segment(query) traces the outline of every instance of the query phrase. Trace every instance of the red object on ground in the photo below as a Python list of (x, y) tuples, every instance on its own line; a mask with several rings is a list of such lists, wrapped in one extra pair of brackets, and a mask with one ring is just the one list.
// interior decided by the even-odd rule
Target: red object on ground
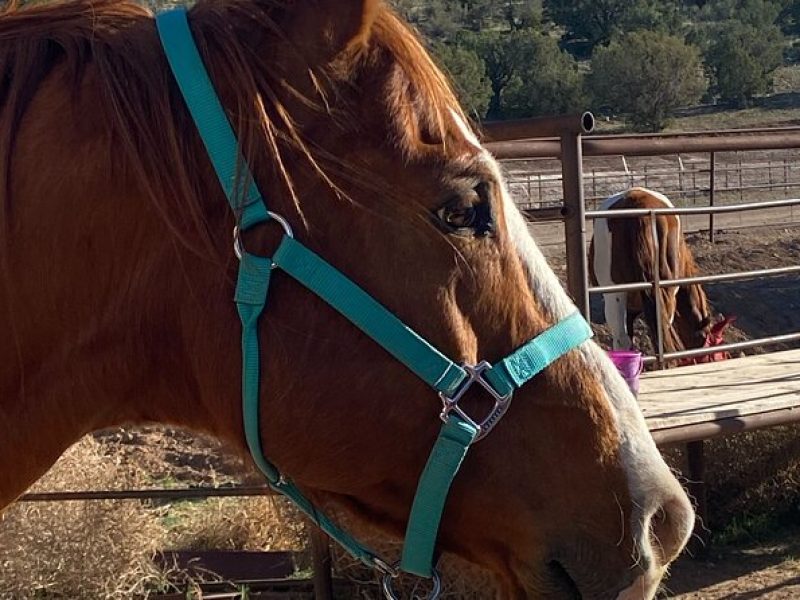
[[(703, 348), (710, 348), (724, 344), (724, 332), (730, 324), (736, 320), (736, 316), (725, 316), (715, 323), (707, 335)], [(684, 359), (680, 362), (681, 366), (714, 362), (730, 359), (731, 357), (730, 353), (726, 351), (720, 351), (712, 354)]]

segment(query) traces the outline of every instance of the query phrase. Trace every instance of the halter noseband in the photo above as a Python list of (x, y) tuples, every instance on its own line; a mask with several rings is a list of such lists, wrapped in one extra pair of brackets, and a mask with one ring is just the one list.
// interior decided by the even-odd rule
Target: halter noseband
[[(435, 541), (449, 488), (471, 444), (487, 435), (509, 408), (513, 392), (557, 359), (592, 336), (591, 328), (577, 311), (495, 364), (483, 362), (473, 366), (454, 363), (330, 264), (295, 239), (287, 220), (269, 211), (241, 153), (237, 139), (214, 88), (190, 31), (185, 7), (158, 14), (156, 25), (170, 68), (203, 141), (229, 203), (239, 219), (234, 234), (234, 250), (240, 261), (235, 300), (242, 324), (242, 394), (245, 437), (254, 461), (265, 476), (271, 488), (287, 496), (318, 526), (356, 558), (383, 574), (383, 589), (387, 598), (396, 598), (391, 581), (403, 571), (434, 580), (429, 599), (438, 597), (441, 582), (434, 566)], [(283, 476), (264, 456), (261, 445), (259, 407), (260, 349), (257, 324), (267, 301), (271, 272), (280, 268), (343, 315), (440, 394), (443, 405), (441, 416), (444, 423), (421, 476), (409, 516), (401, 561), (395, 565), (383, 560), (318, 511), (292, 482)], [(241, 244), (239, 233), (266, 221), (277, 221), (285, 233), (272, 258), (249, 254)], [(458, 402), (474, 383), (486, 390), (496, 403), (484, 420), (470, 418)]]

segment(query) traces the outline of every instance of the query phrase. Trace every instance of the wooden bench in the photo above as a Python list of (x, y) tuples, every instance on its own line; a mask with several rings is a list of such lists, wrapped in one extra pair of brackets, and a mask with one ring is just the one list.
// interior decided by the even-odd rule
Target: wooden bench
[[(704, 440), (746, 431), (800, 422), (800, 349), (798, 349), (660, 371), (649, 372), (642, 375), (639, 402), (652, 435), (659, 446), (687, 444), (689, 491), (696, 499), (700, 525), (696, 531), (700, 543), (707, 547), (709, 532), (702, 524), (707, 523), (704, 447)], [(696, 553), (702, 552), (702, 547), (695, 547)]]

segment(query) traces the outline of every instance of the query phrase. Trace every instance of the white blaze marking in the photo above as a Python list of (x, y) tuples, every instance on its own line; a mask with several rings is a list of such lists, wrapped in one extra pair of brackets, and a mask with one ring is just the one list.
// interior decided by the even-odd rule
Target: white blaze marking
[(451, 115), (458, 129), (468, 143), (484, 153), (485, 151), (472, 129), (467, 125), (457, 112), (451, 109)]
[[(597, 376), (606, 393), (620, 441), (619, 449), (621, 465), (627, 477), (632, 509), (630, 527), (641, 559), (649, 564), (654, 564), (648, 536), (651, 512), (658, 507), (653, 505), (653, 499), (665, 495), (682, 493), (680, 486), (663, 460), (650, 434), (637, 402), (625, 382), (604, 351), (595, 342), (586, 342), (578, 348), (584, 362)], [(508, 193), (499, 166), (486, 151), (486, 163), (492, 167), (499, 182), (509, 235), (528, 273), (529, 284), (533, 293), (546, 309), (556, 319), (563, 319), (577, 310), (531, 236), (523, 217)], [(688, 538), (691, 528), (685, 532)]]

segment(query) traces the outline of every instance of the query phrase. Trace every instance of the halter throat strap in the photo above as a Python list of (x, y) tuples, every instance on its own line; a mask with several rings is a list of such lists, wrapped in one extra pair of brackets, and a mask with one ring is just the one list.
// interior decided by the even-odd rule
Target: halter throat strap
[[(258, 322), (267, 302), (272, 270), (280, 269), (329, 304), (435, 390), (442, 397), (442, 428), (421, 477), (410, 513), (400, 569), (424, 577), (436, 576), (433, 566), (436, 536), (450, 486), (470, 446), (490, 431), (507, 410), (513, 393), (548, 365), (592, 336), (591, 328), (577, 311), (494, 365), (483, 363), (474, 367), (453, 362), (333, 266), (293, 238), (287, 224), (268, 211), (194, 41), (184, 7), (161, 13), (156, 22), (161, 43), (178, 87), (199, 132), (226, 197), (237, 217), (240, 231), (274, 218), (283, 224), (286, 233), (272, 258), (248, 254), (236, 242), (240, 263), (234, 300), (242, 322), (242, 401), (245, 437), (254, 461), (272, 487), (292, 500), (306, 515), (352, 555), (385, 575), (384, 590), (392, 598), (390, 580), (398, 571), (318, 511), (302, 492), (265, 458), (261, 444), (259, 400), (261, 358)], [(458, 404), (462, 395), (476, 382), (495, 398), (495, 407), (483, 421), (469, 417)]]

